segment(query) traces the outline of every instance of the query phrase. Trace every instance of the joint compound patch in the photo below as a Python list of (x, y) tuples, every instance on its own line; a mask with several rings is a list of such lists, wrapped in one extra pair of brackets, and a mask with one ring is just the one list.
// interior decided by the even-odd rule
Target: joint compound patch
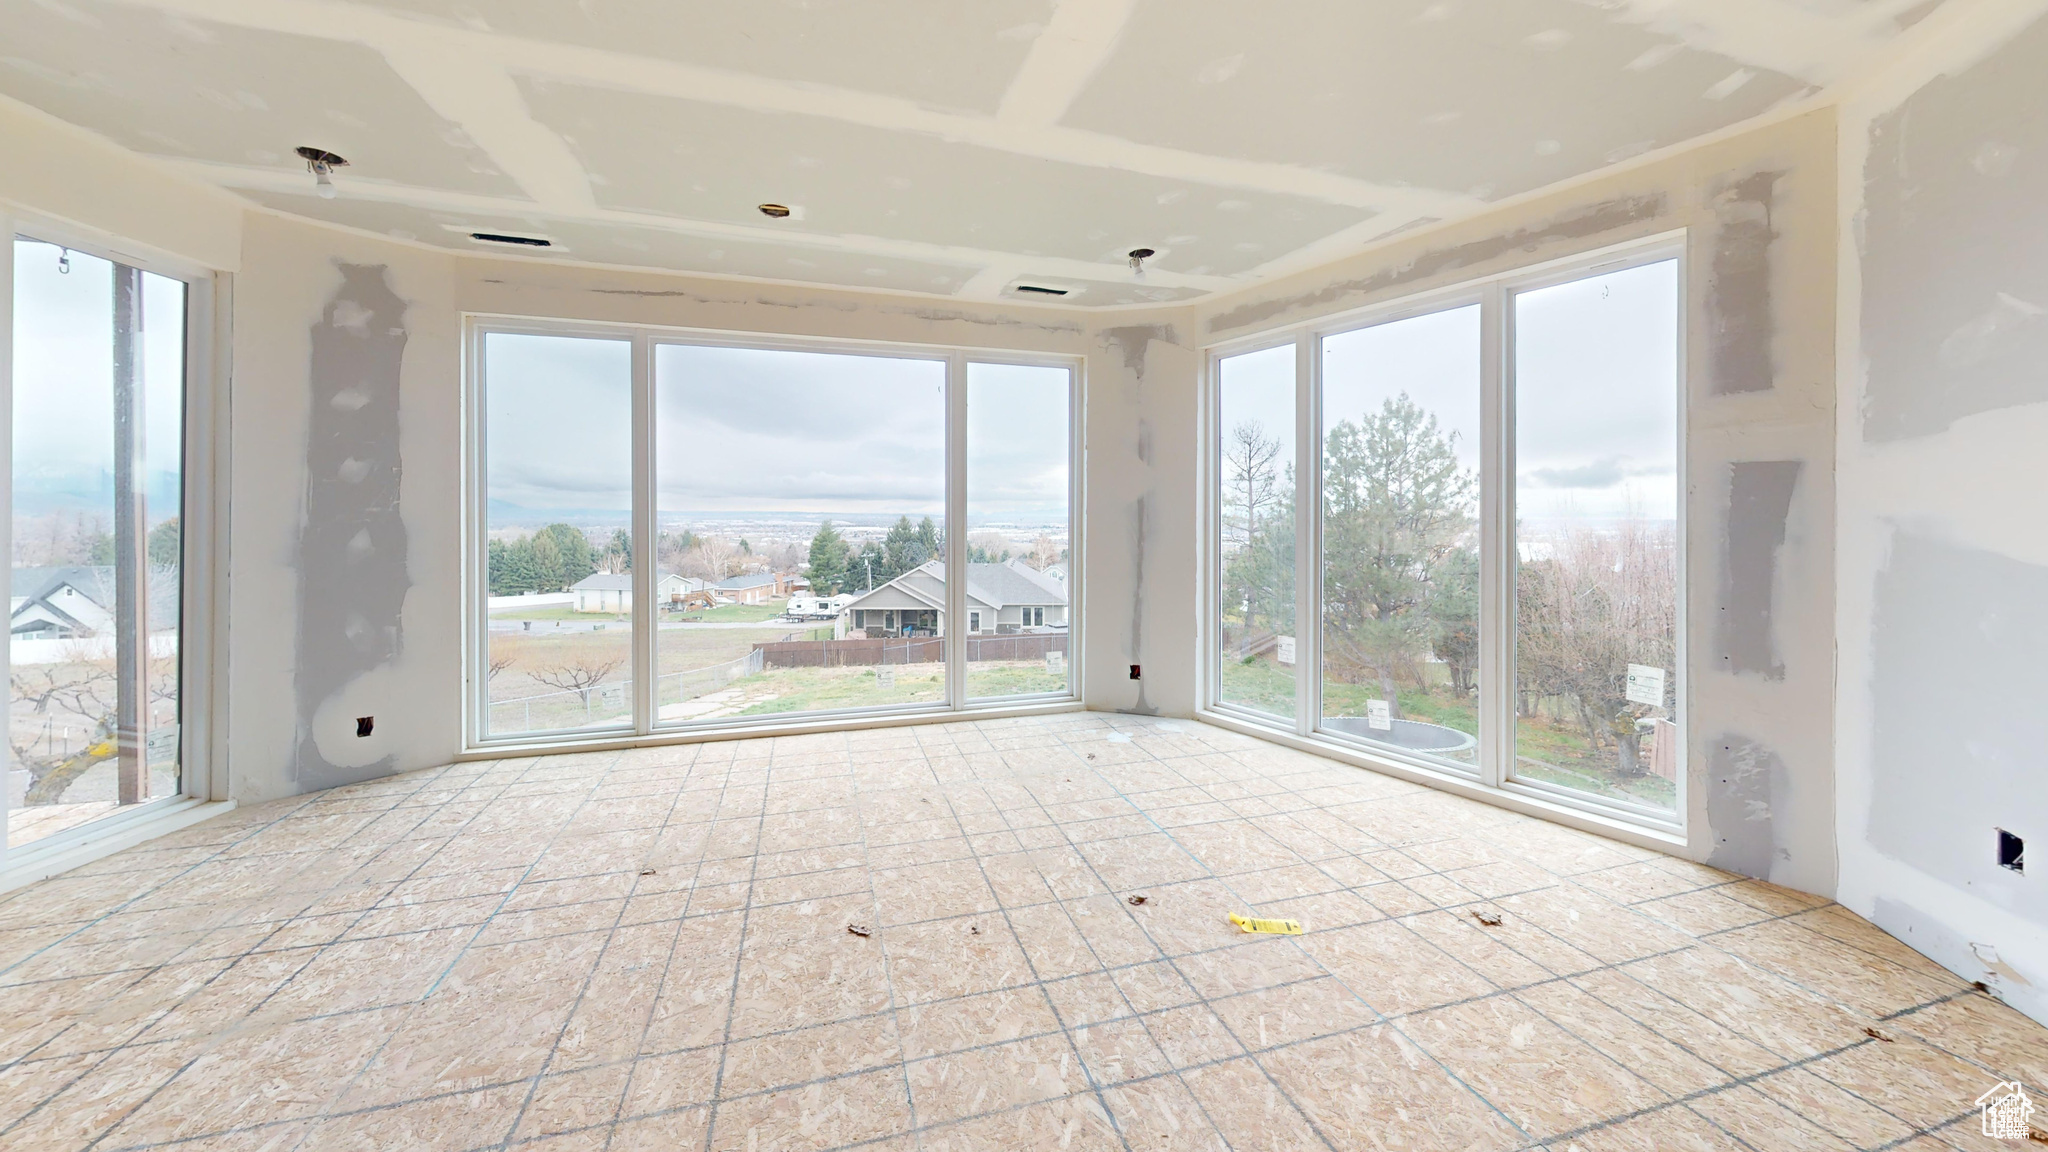
[(298, 734), (293, 779), (299, 791), (311, 791), (383, 776), (397, 770), (390, 754), (366, 763), (338, 763), (318, 742), (315, 721), (325, 706), (359, 680), (396, 660), (403, 650), (402, 608), (409, 587), (407, 531), (400, 504), (403, 465), (400, 457), (401, 369), (407, 341), (406, 302), (392, 289), (385, 266), (339, 264), (340, 284), (310, 329), (306, 491), (297, 555), (298, 607), (296, 694)]

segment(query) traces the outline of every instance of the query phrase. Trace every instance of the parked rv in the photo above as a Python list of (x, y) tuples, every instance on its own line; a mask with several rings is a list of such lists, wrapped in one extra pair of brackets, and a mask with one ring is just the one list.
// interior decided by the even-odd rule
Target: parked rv
[(851, 595), (823, 597), (808, 595), (796, 595), (789, 599), (784, 614), (787, 619), (800, 621), (837, 619), (855, 598)]

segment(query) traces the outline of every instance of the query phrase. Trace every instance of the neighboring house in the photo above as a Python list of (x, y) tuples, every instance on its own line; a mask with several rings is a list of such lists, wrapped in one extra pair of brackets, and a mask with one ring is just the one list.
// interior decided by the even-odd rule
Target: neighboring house
[[(967, 631), (982, 634), (1064, 629), (1067, 625), (1068, 598), (1063, 586), (1019, 560), (1000, 563), (967, 565)], [(943, 562), (935, 559), (855, 599), (847, 608), (848, 627), (865, 630), (868, 635), (944, 634), (945, 586)]]
[[(114, 626), (115, 584), (113, 569), (108, 566), (17, 567), (11, 574), (10, 636), (26, 640), (78, 639), (103, 634)], [(175, 614), (167, 623), (156, 620), (152, 613), (152, 630), (175, 625)]]
[[(580, 613), (626, 614), (632, 610), (632, 575), (628, 573), (617, 574), (597, 573), (585, 578), (570, 588), (574, 596), (573, 611)], [(704, 582), (665, 572), (659, 574), (656, 592), (657, 604), (671, 603), (680, 605), (686, 594), (704, 588)]]
[(780, 574), (756, 573), (737, 576), (721, 581), (715, 586), (715, 590), (722, 599), (743, 604), (761, 604), (789, 596), (789, 578)]

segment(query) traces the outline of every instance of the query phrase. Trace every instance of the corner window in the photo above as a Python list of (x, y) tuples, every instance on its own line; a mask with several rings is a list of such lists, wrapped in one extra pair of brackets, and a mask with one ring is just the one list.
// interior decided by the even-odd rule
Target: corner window
[(6, 843), (17, 849), (136, 805), (184, 794), (182, 631), (188, 285), (185, 281), (38, 239), (18, 236), (13, 242), (12, 515), (9, 748)]
[[(1219, 711), (1494, 788), (1533, 792), (1655, 824), (1675, 824), (1682, 763), (1681, 684), (1679, 259), (1666, 248), (1534, 277), (1509, 277), (1300, 331), (1282, 344), (1215, 357), (1212, 375), (1212, 655), (1206, 703)], [(1315, 413), (1313, 442), (1294, 443), (1298, 403)], [(1314, 576), (1297, 583), (1293, 556), (1314, 555)], [(1295, 364), (1315, 365), (1309, 386), (1297, 387)]]

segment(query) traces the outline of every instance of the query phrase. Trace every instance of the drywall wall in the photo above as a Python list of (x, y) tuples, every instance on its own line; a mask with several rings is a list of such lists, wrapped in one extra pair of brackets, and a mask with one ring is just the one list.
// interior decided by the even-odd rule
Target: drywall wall
[[(245, 800), (265, 799), (444, 762), (458, 752), (461, 668), (458, 598), (441, 593), (460, 581), (460, 325), (454, 302), (453, 260), (447, 256), (251, 212), (235, 307), (229, 685), (233, 796)], [(356, 736), (356, 717), (375, 717), (371, 736)]]
[[(1116, 346), (1072, 314), (1046, 309), (958, 306), (912, 299), (467, 257), (251, 212), (236, 312), (233, 717), (236, 797), (262, 799), (445, 762), (462, 750), (461, 315), (466, 312), (1066, 354), (1083, 358), (1090, 383), (1083, 425), (1114, 446), (1130, 444), (1138, 373)], [(1082, 596), (1130, 604), (1141, 554), (1118, 529), (1083, 554)], [(1122, 610), (1100, 649), (1089, 639), (1085, 680), (1121, 690), (1129, 612)], [(1118, 515), (1089, 487), (1088, 515)], [(356, 718), (376, 717), (370, 737), (356, 736)], [(1138, 499), (1111, 483), (1112, 501)]]
[(1840, 675), (1838, 725), (1843, 903), (2035, 1018), (2048, 1020), (2048, 865), (2032, 862), (2025, 874), (1997, 866), (1997, 829), (2048, 845), (2048, 545), (2048, 239), (2040, 211), (2048, 196), (2048, 6), (2040, 3), (1982, 4), (1979, 22), (1936, 25), (1922, 49), (1873, 81), (1843, 107), (1839, 493)]
[[(1233, 339), (1627, 241), (1686, 230), (1684, 480), (1689, 509), (1686, 534), (1687, 850), (1694, 858), (1812, 892), (1831, 893), (1835, 878), (1832, 725), (1833, 316), (1836, 168), (1833, 115), (1825, 109), (1520, 203), (1478, 218), (1411, 235), (1363, 255), (1193, 311), (1198, 344)], [(1167, 480), (1173, 503), (1149, 508), (1148, 526), (1193, 524), (1197, 478), (1190, 460)], [(1196, 574), (1192, 564), (1147, 567), (1147, 600), (1193, 605)], [(1148, 387), (1147, 419), (1158, 425), (1195, 404), (1191, 380), (1182, 388)], [(1184, 702), (1155, 695), (1150, 702), (1173, 712)]]

